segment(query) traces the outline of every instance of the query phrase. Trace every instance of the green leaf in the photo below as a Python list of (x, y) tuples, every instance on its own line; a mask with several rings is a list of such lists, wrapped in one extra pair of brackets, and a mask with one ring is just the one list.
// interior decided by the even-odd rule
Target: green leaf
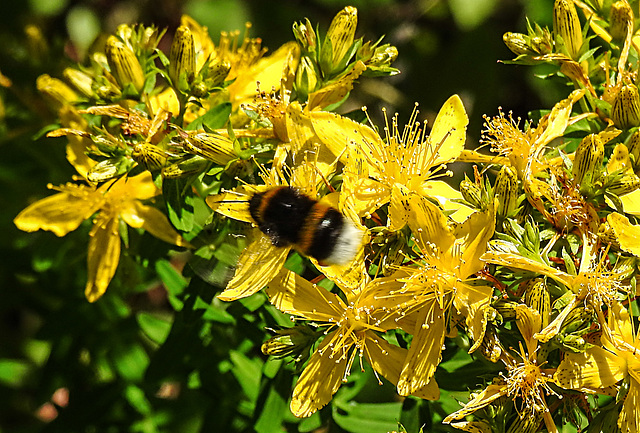
[(124, 393), (125, 397), (130, 404), (135, 410), (144, 415), (150, 415), (152, 411), (152, 407), (143, 390), (137, 386), (131, 385), (126, 388)]
[(250, 359), (240, 352), (235, 351), (231, 351), (229, 355), (234, 367), (233, 366), (232, 372), (238, 381), (247, 397), (253, 402), (257, 401), (260, 385), (260, 381), (263, 362), (259, 358)]
[(138, 381), (142, 380), (145, 371), (149, 363), (149, 359), (147, 354), (139, 344), (118, 342), (114, 339), (109, 353), (120, 376), (129, 381)]
[(202, 129), (209, 130), (222, 129), (227, 122), (231, 113), (232, 107), (231, 103), (225, 102), (227, 103), (220, 104), (212, 108), (203, 115), (192, 121), (185, 129), (188, 130), (198, 130)]
[(347, 404), (332, 405), (332, 415), (335, 422), (342, 428), (353, 433), (365, 433), (389, 431), (394, 431), (397, 427), (401, 412), (402, 406), (402, 402), (384, 403), (357, 403), (352, 401)]
[(144, 312), (139, 312), (136, 318), (141, 330), (149, 339), (158, 344), (162, 344), (166, 340), (171, 328), (171, 322), (157, 317), (151, 314)]
[(165, 200), (169, 219), (176, 229), (185, 232), (190, 232), (194, 224), (194, 208), (193, 204), (195, 199), (190, 185), (191, 179), (164, 179), (162, 186), (163, 196)]
[(173, 267), (169, 261), (164, 259), (156, 261), (155, 268), (156, 272), (162, 281), (165, 287), (170, 294), (174, 296), (180, 295), (188, 285), (188, 281)]
[(282, 431), (282, 422), (287, 411), (287, 401), (274, 386), (269, 387), (267, 396), (262, 406), (262, 410), (254, 427), (257, 433), (274, 433)]

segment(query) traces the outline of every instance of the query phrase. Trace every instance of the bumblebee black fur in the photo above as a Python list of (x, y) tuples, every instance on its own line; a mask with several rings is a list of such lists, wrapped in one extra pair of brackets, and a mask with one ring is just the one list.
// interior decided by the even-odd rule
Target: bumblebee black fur
[(300, 252), (315, 259), (324, 264), (343, 264), (352, 259), (359, 246), (361, 235), (359, 230), (336, 209), (326, 204), (321, 203), (291, 187), (283, 186), (273, 188), (261, 193), (254, 194), (249, 201), (249, 209), (251, 216), (260, 230), (269, 237), (273, 245), (279, 247), (291, 246)]

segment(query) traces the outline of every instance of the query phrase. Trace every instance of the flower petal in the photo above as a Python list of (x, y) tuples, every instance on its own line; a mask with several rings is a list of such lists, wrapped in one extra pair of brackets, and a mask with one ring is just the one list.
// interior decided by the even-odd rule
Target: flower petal
[(291, 248), (287, 247), (280, 248), (273, 246), (269, 238), (260, 232), (258, 239), (253, 242), (244, 250), (239, 259), (238, 266), (234, 276), (222, 293), (218, 295), (218, 298), (224, 301), (229, 301), (246, 297), (252, 295), (260, 290), (275, 278), (283, 266), (289, 252)]
[(99, 214), (90, 235), (88, 254), (88, 279), (85, 290), (85, 294), (89, 302), (94, 302), (103, 295), (115, 273), (118, 265), (121, 248), (121, 240), (118, 231), (118, 218), (103, 214)]
[(192, 247), (173, 227), (169, 222), (166, 216), (159, 210), (151, 206), (143, 205), (140, 201), (134, 200), (128, 206), (121, 211), (120, 215), (129, 226), (136, 228), (142, 228), (157, 238), (177, 246), (186, 247)]
[(316, 320), (324, 322), (332, 321), (336, 320), (342, 316), (346, 307), (343, 301), (334, 294), (323, 288), (311, 283), (293, 272), (283, 268), (278, 275), (268, 285), (266, 293), (271, 303), (282, 312), (303, 317), (310, 320)]
[(555, 383), (564, 388), (582, 391), (593, 391), (613, 385), (624, 378), (627, 374), (627, 363), (625, 358), (600, 347), (595, 346), (582, 353), (567, 353), (554, 375), (554, 379)]
[[(466, 138), (466, 128), (468, 124), (468, 118), (463, 104), (458, 95), (453, 95), (442, 106), (433, 124), (433, 127), (429, 136), (429, 147), (434, 150), (423, 152), (423, 158), (424, 163), (419, 171), (426, 172), (432, 167), (455, 160), (462, 152)], [(437, 153), (435, 161), (432, 160), (432, 154)], [(421, 167), (420, 163), (416, 163), (417, 167)]]
[(613, 212), (607, 216), (607, 221), (613, 229), (621, 248), (625, 251), (630, 253), (636, 256), (640, 256), (640, 225), (634, 225), (630, 223), (629, 219), (625, 216), (616, 212)]
[(631, 380), (627, 394), (618, 419), (618, 424), (621, 432), (636, 432), (640, 431), (640, 412), (638, 408), (640, 405), (640, 384), (635, 380)]
[(412, 394), (427, 385), (433, 377), (436, 368), (440, 361), (445, 332), (444, 310), (439, 307), (437, 298), (425, 303), (420, 314), (422, 320), (417, 320), (417, 328), (414, 332), (414, 336), (400, 377), (397, 386), (398, 393), (404, 396)]
[(63, 192), (42, 199), (25, 208), (13, 221), (20, 230), (31, 232), (41, 229), (51, 231), (58, 236), (64, 236), (75, 229), (85, 220), (98, 210), (102, 202), (102, 194), (88, 187), (69, 184), (65, 188), (74, 188), (68, 192), (63, 189)]
[(307, 365), (297, 381), (293, 394), (290, 407), (293, 414), (298, 417), (308, 417), (327, 404), (339, 388), (345, 375), (347, 364), (347, 358), (350, 347), (344, 347), (345, 358), (337, 360), (334, 352), (331, 348), (341, 337), (340, 333), (333, 332), (326, 337), (311, 357)]

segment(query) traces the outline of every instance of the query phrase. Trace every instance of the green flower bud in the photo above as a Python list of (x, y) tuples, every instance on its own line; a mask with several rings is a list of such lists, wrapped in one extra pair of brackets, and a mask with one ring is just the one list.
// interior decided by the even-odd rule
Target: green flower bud
[(104, 160), (98, 163), (91, 168), (87, 174), (87, 178), (90, 182), (97, 183), (102, 183), (119, 176), (127, 172), (132, 164), (125, 157), (116, 157)]
[(624, 84), (615, 97), (612, 108), (612, 120), (617, 127), (624, 129), (640, 126), (640, 97), (637, 86), (633, 84)]
[(572, 0), (555, 0), (553, 10), (553, 24), (554, 34), (556, 38), (556, 43), (564, 47), (564, 52), (574, 60), (578, 60), (583, 40), (582, 31), (576, 8)]
[(582, 139), (576, 150), (573, 163), (572, 174), (574, 179), (574, 183), (579, 186), (581, 192), (583, 193), (589, 190), (595, 181), (599, 178), (604, 157), (604, 145), (600, 137), (596, 134), (591, 134)]
[(306, 100), (308, 94), (316, 90), (318, 83), (318, 74), (316, 70), (314, 62), (308, 56), (304, 56), (300, 59), (295, 78), (296, 90), (301, 100)]
[(169, 59), (169, 75), (172, 81), (174, 87), (182, 91), (186, 92), (195, 75), (195, 46), (193, 36), (189, 27), (182, 25), (177, 29), (172, 42)]
[(263, 354), (280, 358), (291, 356), (297, 361), (305, 361), (309, 356), (311, 348), (319, 335), (307, 326), (294, 326), (296, 327), (285, 329), (271, 330), (276, 334), (261, 345), (261, 349)]
[(170, 179), (174, 179), (186, 177), (194, 174), (203, 172), (212, 162), (199, 156), (195, 156), (195, 155), (177, 162), (166, 165), (161, 169), (162, 177)]
[(134, 52), (115, 36), (111, 36), (107, 39), (105, 52), (111, 72), (122, 89), (125, 89), (128, 85), (132, 85), (135, 90), (139, 92), (142, 90), (145, 80), (142, 68)]
[(305, 18), (305, 21), (296, 23), (293, 24), (293, 32), (296, 39), (301, 45), (304, 50), (308, 53), (315, 53), (317, 46), (317, 37), (312, 25), (309, 20)]
[(633, 31), (633, 12), (631, 7), (626, 0), (620, 0), (622, 1), (617, 1), (611, 5), (609, 24), (610, 22), (609, 33), (614, 39), (623, 40), (627, 37), (628, 32)]

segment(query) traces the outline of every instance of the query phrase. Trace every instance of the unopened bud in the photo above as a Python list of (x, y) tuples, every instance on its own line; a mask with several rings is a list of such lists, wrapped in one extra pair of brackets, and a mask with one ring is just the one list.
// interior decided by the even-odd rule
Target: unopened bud
[(132, 85), (135, 90), (139, 92), (143, 89), (145, 79), (142, 68), (134, 52), (115, 36), (110, 36), (107, 40), (105, 53), (112, 74), (123, 90), (129, 85)]
[(333, 18), (322, 46), (322, 50), (320, 56), (320, 60), (323, 67), (323, 72), (328, 73), (333, 72), (343, 64), (346, 64), (345, 56), (351, 48), (353, 44), (357, 25), (357, 8), (348, 5)]
[(630, 193), (640, 188), (640, 179), (636, 174), (629, 173), (622, 176), (615, 180), (607, 187), (607, 191), (615, 195), (620, 196)]
[(466, 201), (475, 208), (479, 210), (486, 210), (488, 205), (488, 201), (486, 192), (478, 185), (468, 179), (465, 179), (460, 182), (460, 191), (463, 198)]
[(66, 84), (60, 80), (52, 77), (46, 74), (43, 74), (38, 77), (36, 81), (36, 86), (39, 91), (50, 99), (56, 106), (56, 108), (74, 103), (78, 101), (78, 94)]
[(573, 163), (572, 174), (574, 178), (574, 183), (580, 187), (580, 191), (584, 193), (589, 190), (595, 180), (597, 180), (600, 174), (604, 157), (604, 145), (600, 137), (596, 134), (591, 134), (582, 139), (576, 150)]
[(188, 158), (164, 166), (161, 171), (163, 178), (174, 179), (186, 177), (195, 174), (203, 172), (212, 162), (199, 156), (193, 155)]
[(157, 146), (146, 143), (139, 143), (134, 146), (131, 156), (135, 161), (147, 170), (152, 171), (156, 171), (162, 169), (166, 164), (167, 160), (167, 156), (165, 152)]
[(633, 20), (634, 20), (632, 8), (626, 0), (615, 1), (611, 6), (609, 23), (610, 25), (609, 32), (613, 39), (624, 40), (629, 32), (633, 31)]
[(519, 33), (506, 32), (503, 36), (503, 40), (505, 44), (514, 54), (518, 55), (536, 55), (535, 51), (531, 49), (530, 44), (530, 38), (526, 35)]
[(629, 138), (625, 144), (626, 144), (630, 158), (634, 167), (638, 167), (639, 163), (640, 153), (640, 130), (636, 130)]
[(550, 296), (545, 279), (543, 278), (537, 278), (527, 281), (525, 288), (525, 299), (524, 297), (525, 304), (539, 312), (542, 320), (542, 328), (545, 328), (549, 323), (551, 312), (551, 303)]
[(625, 129), (635, 127), (640, 125), (640, 97), (637, 86), (633, 84), (625, 84), (620, 89), (614, 99), (612, 109), (612, 119), (614, 123), (618, 128)]
[(195, 75), (195, 48), (193, 36), (189, 27), (182, 25), (176, 30), (171, 47), (170, 56), (169, 75), (172, 81), (174, 87), (186, 92)]
[(312, 53), (316, 51), (317, 45), (317, 37), (312, 25), (309, 20), (305, 18), (305, 21), (296, 23), (293, 24), (293, 32), (296, 39), (301, 45), (304, 50), (308, 53)]
[(307, 326), (296, 326), (291, 328), (276, 330), (272, 330), (276, 334), (261, 345), (261, 349), (263, 354), (279, 358), (283, 358), (289, 356), (293, 357), (296, 361), (305, 361), (309, 356), (310, 350), (317, 338), (317, 334)]
[(183, 136), (184, 140), (183, 144), (185, 151), (202, 157), (214, 162), (219, 165), (224, 166), (229, 162), (237, 157), (232, 140), (220, 134), (200, 132), (185, 132)]
[(295, 78), (296, 90), (300, 100), (306, 100), (308, 94), (316, 90), (318, 82), (318, 73), (315, 68), (314, 62), (308, 56), (303, 56), (300, 60)]
[(86, 73), (77, 69), (68, 67), (63, 71), (63, 75), (68, 82), (72, 84), (75, 88), (83, 94), (88, 97), (95, 97), (94, 92), (92, 87), (93, 83), (93, 77)]
[(130, 167), (130, 161), (123, 157), (117, 157), (113, 158), (109, 158), (98, 163), (89, 170), (86, 176), (88, 181), (95, 183), (102, 183), (126, 173)]
[(518, 179), (516, 171), (512, 167), (504, 165), (497, 175), (494, 190), (494, 198), (498, 198), (498, 204), (497, 215), (503, 219), (510, 215), (517, 208), (518, 190)]
[(582, 31), (576, 8), (574, 4), (573, 0), (555, 0), (553, 10), (553, 22), (554, 34), (556, 38), (556, 42), (563, 46), (566, 54), (574, 60), (578, 60), (579, 55), (583, 40)]

